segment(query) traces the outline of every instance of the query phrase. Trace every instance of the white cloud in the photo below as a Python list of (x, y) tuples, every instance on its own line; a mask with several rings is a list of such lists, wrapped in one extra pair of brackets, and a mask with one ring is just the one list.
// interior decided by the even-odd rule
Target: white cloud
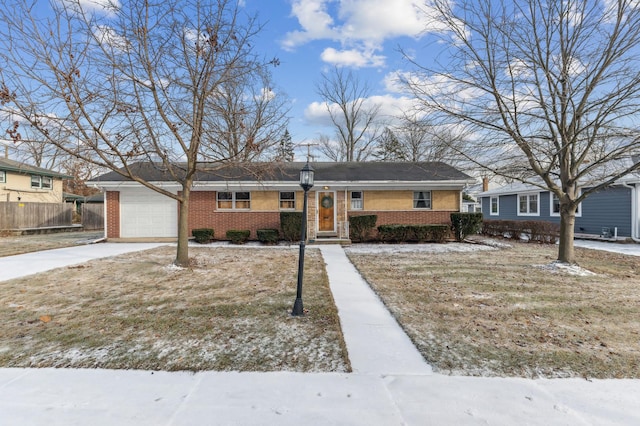
[(90, 12), (101, 12), (107, 14), (111, 14), (122, 6), (119, 0), (80, 0), (76, 3), (77, 2), (71, 2), (67, 0), (58, 0), (62, 3), (64, 3), (72, 8), (78, 4), (83, 11)]
[[(375, 106), (379, 107), (378, 118), (379, 122), (391, 123), (400, 118), (405, 112), (409, 112), (414, 110), (416, 106), (416, 99), (411, 97), (403, 96), (395, 96), (389, 94), (372, 96), (365, 99), (363, 105), (365, 109), (370, 108)], [(312, 102), (306, 108), (304, 114), (305, 120), (310, 124), (314, 125), (332, 127), (332, 122), (327, 108), (327, 104), (323, 102)], [(331, 109), (337, 112), (337, 105), (330, 105)]]
[(124, 37), (120, 35), (112, 28), (108, 26), (103, 25), (99, 25), (93, 28), (95, 39), (101, 44), (106, 45), (118, 50), (122, 51), (126, 51), (130, 48), (128, 40)]
[(378, 67), (384, 65), (385, 57), (380, 55), (376, 55), (373, 51), (362, 51), (355, 49), (339, 50), (329, 47), (324, 50), (321, 55), (321, 59), (325, 62), (337, 66), (345, 66), (354, 68), (371, 67)]
[(383, 42), (392, 38), (404, 36), (418, 38), (429, 32), (441, 32), (443, 25), (433, 18), (428, 0), (294, 0), (292, 6), (292, 15), (298, 19), (301, 29), (287, 33), (282, 43), (284, 49), (293, 49), (313, 40), (328, 40), (340, 43), (341, 49), (329, 48), (325, 49), (322, 59), (333, 64), (346, 65), (359, 67), (366, 66), (379, 67), (384, 65), (384, 56), (374, 54), (382, 49)]
[(327, 0), (295, 0), (292, 5), (292, 15), (296, 17), (302, 29), (301, 31), (288, 32), (282, 44), (285, 49), (292, 49), (313, 40), (322, 39), (333, 39), (336, 35), (332, 29), (333, 19), (327, 11)]

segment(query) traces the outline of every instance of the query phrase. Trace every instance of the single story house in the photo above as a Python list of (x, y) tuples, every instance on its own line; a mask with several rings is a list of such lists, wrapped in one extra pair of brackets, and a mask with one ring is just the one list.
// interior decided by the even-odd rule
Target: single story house
[(72, 178), (66, 175), (42, 168), (28, 165), (12, 160), (5, 158), (0, 158), (0, 202), (20, 202), (55, 203), (63, 203), (63, 180)]
[[(421, 163), (379, 162), (314, 162), (315, 183), (308, 194), (308, 235), (311, 240), (323, 238), (348, 239), (348, 216), (377, 214), (379, 224), (430, 224), (450, 222), (450, 213), (460, 211), (462, 207), (462, 189), (467, 185), (474, 183), (475, 179), (446, 164), (438, 162)], [(305, 163), (285, 163), (213, 164), (201, 164), (191, 191), (189, 211), (189, 229), (214, 228), (216, 238), (224, 238), (227, 229), (251, 229), (251, 238), (255, 239), (257, 229), (280, 228), (280, 211), (302, 211), (304, 193), (299, 184), (299, 173)], [(175, 238), (177, 234), (178, 206), (176, 201), (112, 171), (88, 182), (104, 190), (106, 203), (105, 236), (111, 239), (149, 238)], [(176, 194), (182, 187), (155, 163), (136, 163), (132, 168), (136, 174), (146, 181)]]
[[(606, 238), (630, 238), (635, 239), (640, 238), (639, 232), (640, 228), (639, 224), (640, 200), (639, 193), (640, 175), (632, 174), (618, 180), (614, 185), (590, 195), (579, 205), (576, 215), (575, 230), (576, 235), (595, 236)], [(560, 224), (559, 199), (549, 191), (536, 186), (519, 183), (514, 183), (483, 192), (478, 196), (480, 201), (484, 220), (541, 220)]]

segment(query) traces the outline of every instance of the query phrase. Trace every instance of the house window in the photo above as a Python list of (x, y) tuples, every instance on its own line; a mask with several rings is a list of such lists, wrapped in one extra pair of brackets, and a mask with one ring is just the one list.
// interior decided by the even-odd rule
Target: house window
[(52, 189), (52, 178), (50, 177), (45, 177), (42, 177), (42, 188), (45, 189)]
[(518, 194), (518, 216), (539, 216), (539, 196), (538, 192), (533, 194)]
[(295, 192), (293, 191), (287, 191), (285, 192), (280, 192), (279, 201), (280, 209), (283, 210), (294, 210), (295, 208)]
[(363, 208), (363, 195), (362, 191), (352, 191), (351, 194), (351, 210), (362, 210)]
[(499, 197), (495, 196), (496, 197), (490, 197), (490, 215), (499, 215)]
[(31, 188), (38, 189), (42, 187), (42, 177), (40, 176), (32, 175), (31, 178)]
[(236, 192), (234, 193), (235, 197), (235, 208), (238, 209), (250, 209), (250, 192)]
[[(550, 216), (560, 217), (560, 203), (559, 199), (556, 194), (552, 193), (551, 192), (551, 197)], [(581, 216), (581, 203), (577, 206), (576, 212), (576, 216)]]
[(239, 209), (246, 210), (250, 209), (250, 192), (217, 192), (217, 203), (218, 209)]
[(431, 209), (431, 191), (415, 191), (413, 194), (413, 205), (414, 209)]
[(6, 183), (6, 172), (4, 171), (0, 171), (0, 183)]

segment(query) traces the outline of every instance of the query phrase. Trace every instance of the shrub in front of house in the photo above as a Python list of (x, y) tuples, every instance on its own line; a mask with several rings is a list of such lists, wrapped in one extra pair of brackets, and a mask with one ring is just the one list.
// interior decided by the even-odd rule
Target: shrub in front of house
[(452, 225), (452, 229), (456, 241), (461, 242), (469, 235), (478, 233), (482, 229), (483, 215), (482, 213), (473, 213), (457, 212), (450, 215)]
[(555, 223), (544, 221), (518, 220), (484, 220), (482, 226), (482, 232), (484, 235), (509, 238), (516, 240), (521, 240), (523, 236), (527, 237), (529, 242), (535, 242), (555, 244), (559, 236), (559, 225)]
[(402, 242), (430, 242), (445, 243), (449, 230), (449, 226), (442, 224), (410, 225), (391, 224), (389, 225), (381, 225), (377, 227), (380, 241), (397, 243)]
[(248, 241), (250, 234), (250, 230), (227, 230), (226, 235), (227, 239), (233, 244), (243, 244), (247, 241)]
[(545, 244), (555, 244), (559, 237), (559, 233), (560, 229), (559, 224), (545, 221), (525, 221), (528, 223), (525, 225), (528, 232), (529, 238), (529, 242), (537, 242)]
[(282, 234), (283, 239), (290, 242), (299, 241), (301, 236), (302, 222), (302, 212), (280, 212), (280, 223)]
[(273, 245), (277, 243), (279, 237), (279, 233), (277, 229), (257, 229), (257, 235), (258, 239), (261, 243), (269, 245)]
[(377, 215), (361, 215), (359, 216), (353, 216), (349, 217), (349, 229), (350, 239), (357, 242), (363, 242), (369, 240), (371, 236), (371, 232), (375, 227), (377, 220)]
[(214, 236), (214, 229), (210, 228), (200, 228), (198, 229), (193, 229), (192, 234), (194, 238), (197, 243), (204, 244), (208, 243), (213, 240)]

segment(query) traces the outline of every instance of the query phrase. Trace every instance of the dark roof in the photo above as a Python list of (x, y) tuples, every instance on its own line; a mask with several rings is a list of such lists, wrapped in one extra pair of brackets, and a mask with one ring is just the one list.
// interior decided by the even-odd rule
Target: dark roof
[[(400, 162), (311, 162), (311, 166), (315, 171), (315, 180), (325, 182), (382, 181), (414, 182), (425, 181), (447, 181), (474, 180), (470, 176), (444, 163), (438, 162), (420, 162), (416, 163)], [(268, 181), (297, 182), (299, 178), (299, 172), (306, 163), (298, 162), (287, 163), (247, 163), (243, 164), (233, 163), (222, 164), (218, 163), (201, 163), (195, 181), (204, 182), (218, 182), (232, 181), (245, 182)], [(170, 172), (157, 163), (146, 162), (133, 164), (130, 168), (135, 175), (147, 181), (175, 181)], [(105, 182), (132, 181), (113, 171), (94, 178), (90, 182)], [(182, 164), (176, 164), (173, 169), (180, 172)]]
[(63, 179), (71, 179), (72, 177), (67, 175), (42, 168), (29, 165), (16, 161), (4, 158), (0, 158), (0, 171), (9, 171), (21, 174), (30, 175), (37, 175), (44, 176), (55, 177)]

